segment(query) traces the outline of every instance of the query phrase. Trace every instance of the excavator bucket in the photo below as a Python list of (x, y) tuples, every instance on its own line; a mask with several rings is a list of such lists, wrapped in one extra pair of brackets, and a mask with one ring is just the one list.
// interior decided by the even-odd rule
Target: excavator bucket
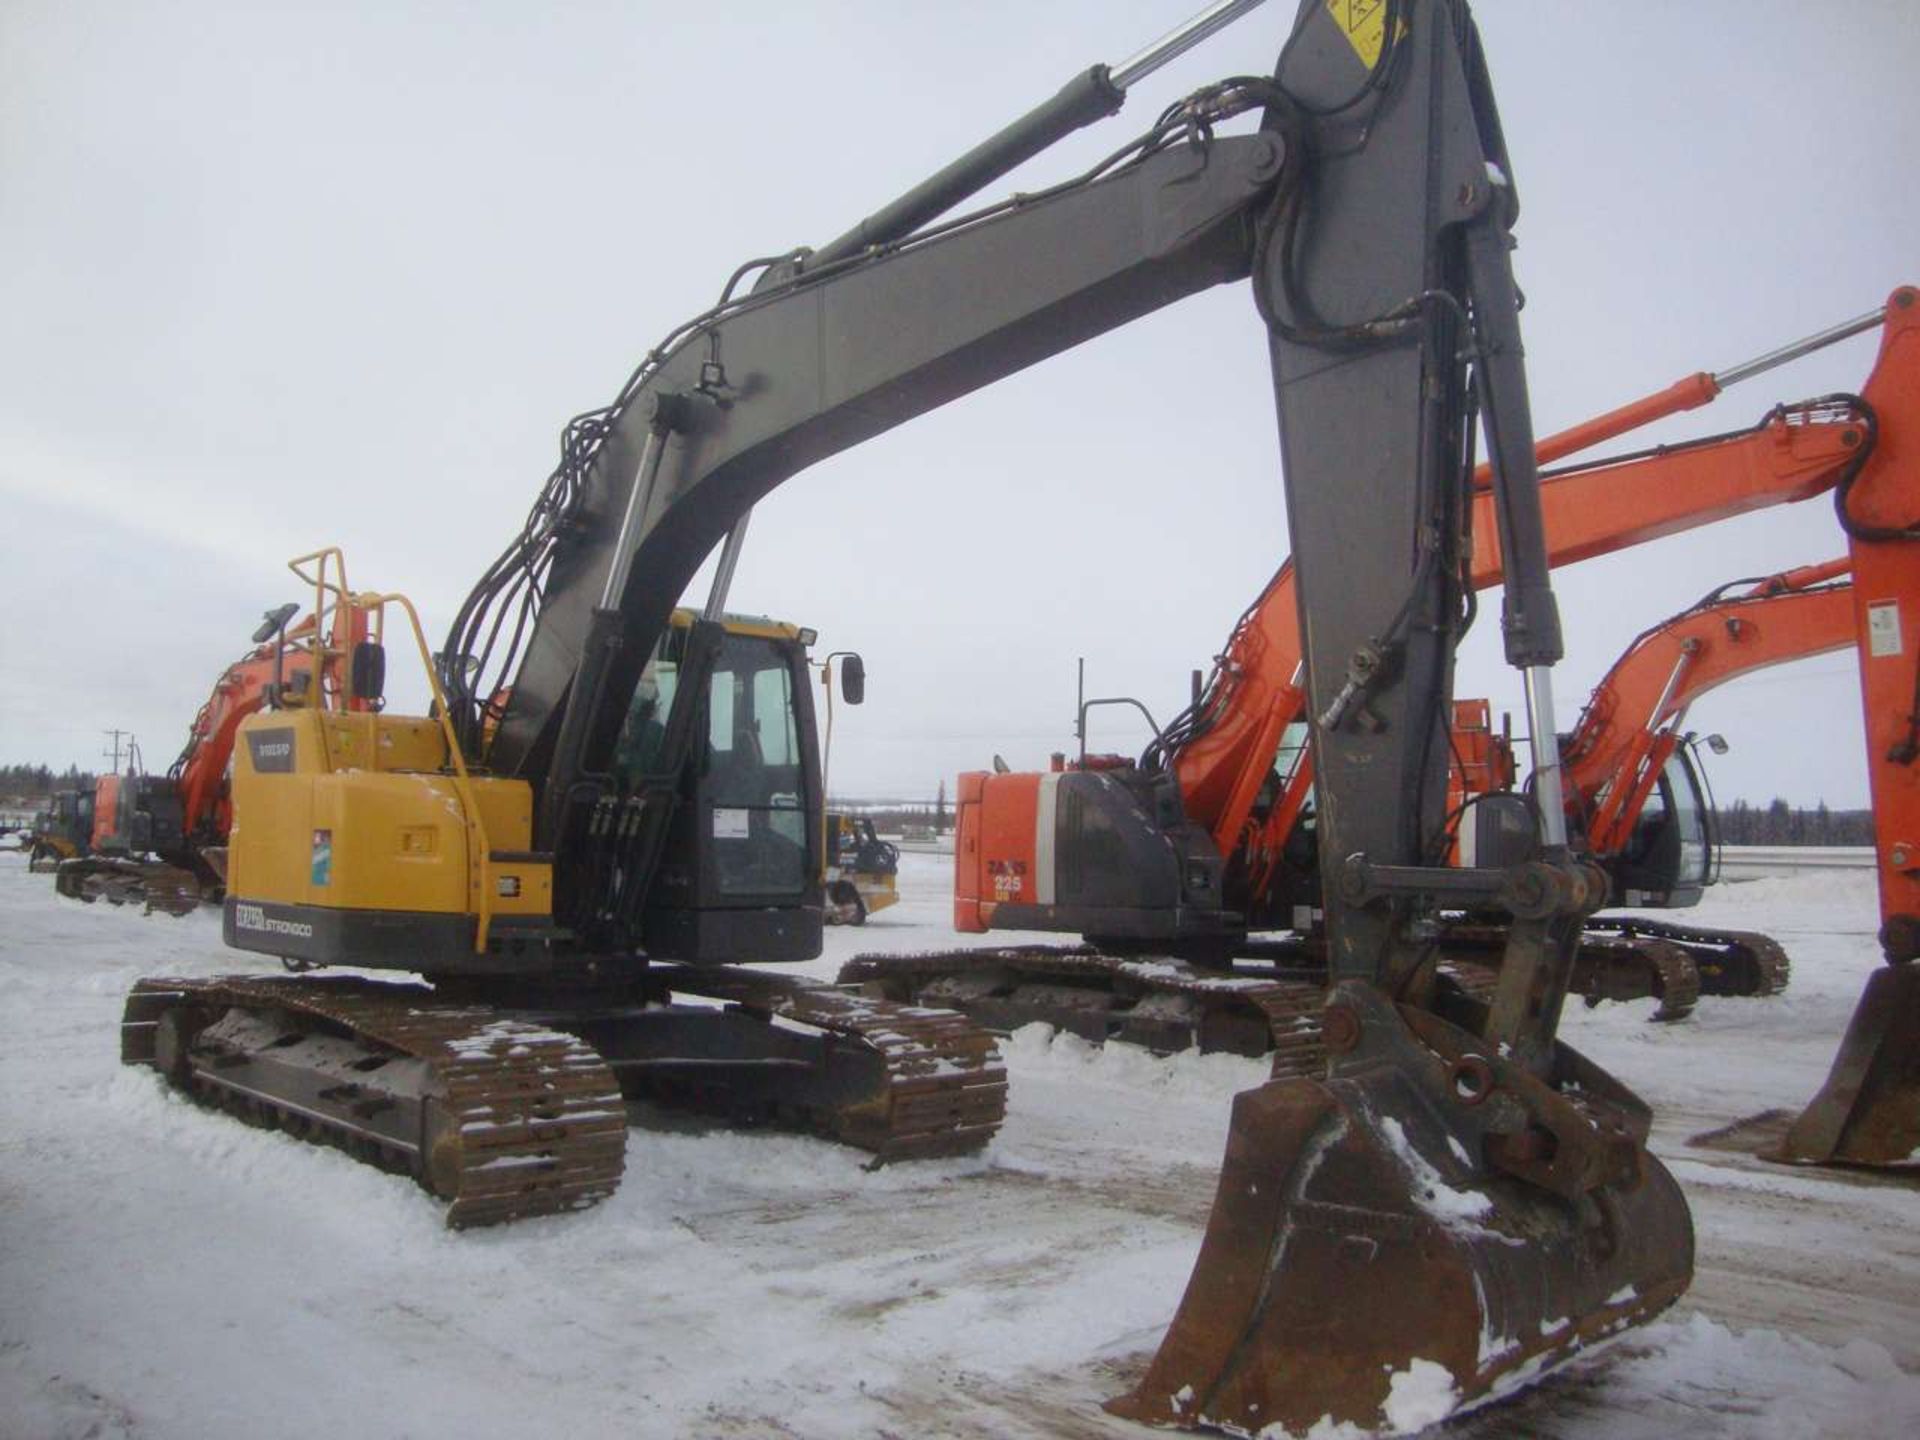
[(1692, 1275), (1692, 1223), (1675, 1181), (1644, 1149), (1646, 1110), (1621, 1085), (1560, 1045), (1550, 1085), (1491, 1053), (1467, 1031), (1351, 983), (1336, 990), (1326, 1029), (1337, 1056), (1330, 1079), (1274, 1081), (1236, 1097), (1217, 1198), (1184, 1301), (1139, 1387), (1106, 1407), (1145, 1423), (1260, 1433), (1272, 1425), (1303, 1434), (1323, 1420), (1400, 1433), (1434, 1423), (1464, 1405), (1518, 1388), (1611, 1332), (1648, 1319), (1683, 1293)]
[(1778, 1148), (1765, 1157), (1793, 1163), (1887, 1165), (1920, 1162), (1920, 964), (1906, 963), (1879, 968), (1872, 974), (1853, 1015), (1825, 1085), (1791, 1127)]

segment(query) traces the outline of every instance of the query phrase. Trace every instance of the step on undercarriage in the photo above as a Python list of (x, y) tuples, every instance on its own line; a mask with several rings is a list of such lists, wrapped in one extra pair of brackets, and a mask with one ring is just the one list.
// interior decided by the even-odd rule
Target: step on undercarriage
[[(993, 1037), (952, 1013), (898, 1005), (766, 973), (728, 968), (656, 975), (647, 990), (590, 1005), (482, 1005), (416, 983), (347, 978), (230, 977), (142, 979), (129, 995), (122, 1024), (122, 1062), (151, 1065), (193, 1098), (411, 1177), (448, 1204), (447, 1224), (467, 1228), (581, 1208), (612, 1194), (623, 1170), (628, 1099), (648, 1099), (741, 1123), (764, 1124), (828, 1136), (892, 1161), (969, 1153), (986, 1145), (1004, 1116), (1007, 1078)], [(698, 1002), (669, 1002), (664, 984)]]

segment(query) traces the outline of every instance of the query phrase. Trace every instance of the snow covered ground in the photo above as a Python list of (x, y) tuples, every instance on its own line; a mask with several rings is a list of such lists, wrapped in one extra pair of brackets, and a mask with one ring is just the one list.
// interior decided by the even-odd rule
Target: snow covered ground
[[(171, 920), (61, 902), (17, 853), (0, 860), (0, 1440), (64, 1437), (392, 1437), (1145, 1436), (1097, 1408), (1144, 1364), (1180, 1296), (1209, 1206), (1232, 1094), (1262, 1080), (1262, 1066), (1233, 1058), (1101, 1053), (1033, 1027), (1008, 1042), (1013, 1094), (1006, 1128), (983, 1157), (865, 1172), (861, 1155), (822, 1142), (653, 1122), (632, 1132), (624, 1187), (595, 1211), (496, 1231), (450, 1234), (424, 1192), (333, 1153), (201, 1111), (115, 1059), (120, 997), (139, 974), (255, 968), (222, 950), (213, 914)], [(1779, 1169), (1687, 1139), (1761, 1109), (1797, 1107), (1817, 1089), (1875, 952), (1872, 876), (1841, 873), (1723, 887), (1700, 919), (1775, 933), (1794, 955), (1794, 987), (1777, 1001), (1709, 1000), (1685, 1023), (1649, 1025), (1650, 1002), (1572, 1013), (1565, 1034), (1653, 1101), (1657, 1147), (1688, 1191), (1699, 1234), (1699, 1274), (1690, 1297), (1668, 1317), (1518, 1399), (1447, 1426), (1450, 1436), (1709, 1437), (1905, 1436), (1920, 1433), (1920, 1189), (1911, 1181)], [(900, 904), (858, 930), (830, 930), (822, 975), (854, 952), (948, 944), (947, 860), (907, 855)]]

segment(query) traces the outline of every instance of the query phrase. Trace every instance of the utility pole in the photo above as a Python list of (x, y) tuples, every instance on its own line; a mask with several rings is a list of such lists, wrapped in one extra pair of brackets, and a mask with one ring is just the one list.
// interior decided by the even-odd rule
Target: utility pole
[[(121, 740), (124, 735), (127, 741), (127, 749), (131, 752), (134, 738), (132, 733), (115, 728), (110, 730), (103, 730), (101, 733), (112, 737), (111, 759), (112, 763), (111, 773), (118, 775), (120, 770), (122, 747)], [(109, 752), (103, 749), (101, 753), (103, 758), (107, 757)]]

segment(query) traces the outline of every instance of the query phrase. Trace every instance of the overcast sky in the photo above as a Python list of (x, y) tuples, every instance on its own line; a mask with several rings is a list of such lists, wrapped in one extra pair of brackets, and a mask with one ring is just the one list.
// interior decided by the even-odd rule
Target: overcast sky
[[(164, 769), (213, 680), (269, 606), (301, 596), (283, 560), (326, 543), (345, 546), (356, 585), (411, 593), (436, 643), (473, 578), (523, 520), (569, 415), (609, 400), (643, 349), (713, 299), (737, 261), (832, 237), (1097, 61), (1117, 62), (1200, 8), (1200, 0), (764, 3), (105, 3), (11, 0), (0, 11), (0, 321), (0, 760), (97, 766), (107, 727), (137, 732), (151, 768)], [(1023, 769), (1070, 745), (1077, 656), (1095, 694), (1135, 693), (1164, 721), (1288, 548), (1263, 335), (1244, 286), (1216, 290), (923, 418), (796, 478), (756, 512), (733, 602), (808, 624), (869, 662), (869, 704), (837, 715), (832, 787), (843, 795), (919, 797), (998, 752)], [(1477, 7), (1523, 200), (1519, 260), (1536, 416), (1543, 434), (1699, 369), (1717, 370), (1881, 303), (1896, 283), (1919, 281), (1920, 28), (1909, 4), (1744, 0), (1606, 5), (1491, 0)], [(1570, 652), (1557, 681), (1564, 722), (1631, 635), (1722, 581), (1831, 557), (1844, 549), (1828, 505), (1816, 501), (1560, 572)], [(1735, 746), (1713, 769), (1721, 799), (1866, 802), (1851, 658), (1830, 656), (1728, 686), (1693, 715)], [(1275, 0), (1139, 87), (1120, 117), (1059, 147), (1006, 182), (1030, 190), (1105, 153), (1205, 80), (1270, 69), (1294, 7)], [(1773, 403), (1860, 385), (1875, 344), (1867, 337), (1733, 391), (1712, 410), (1656, 431), (1664, 439), (1749, 424)], [(1496, 607), (1467, 647), (1460, 689), (1519, 711), (1518, 687), (1498, 665)], [(1107, 711), (1094, 748), (1136, 749), (1144, 731)]]

